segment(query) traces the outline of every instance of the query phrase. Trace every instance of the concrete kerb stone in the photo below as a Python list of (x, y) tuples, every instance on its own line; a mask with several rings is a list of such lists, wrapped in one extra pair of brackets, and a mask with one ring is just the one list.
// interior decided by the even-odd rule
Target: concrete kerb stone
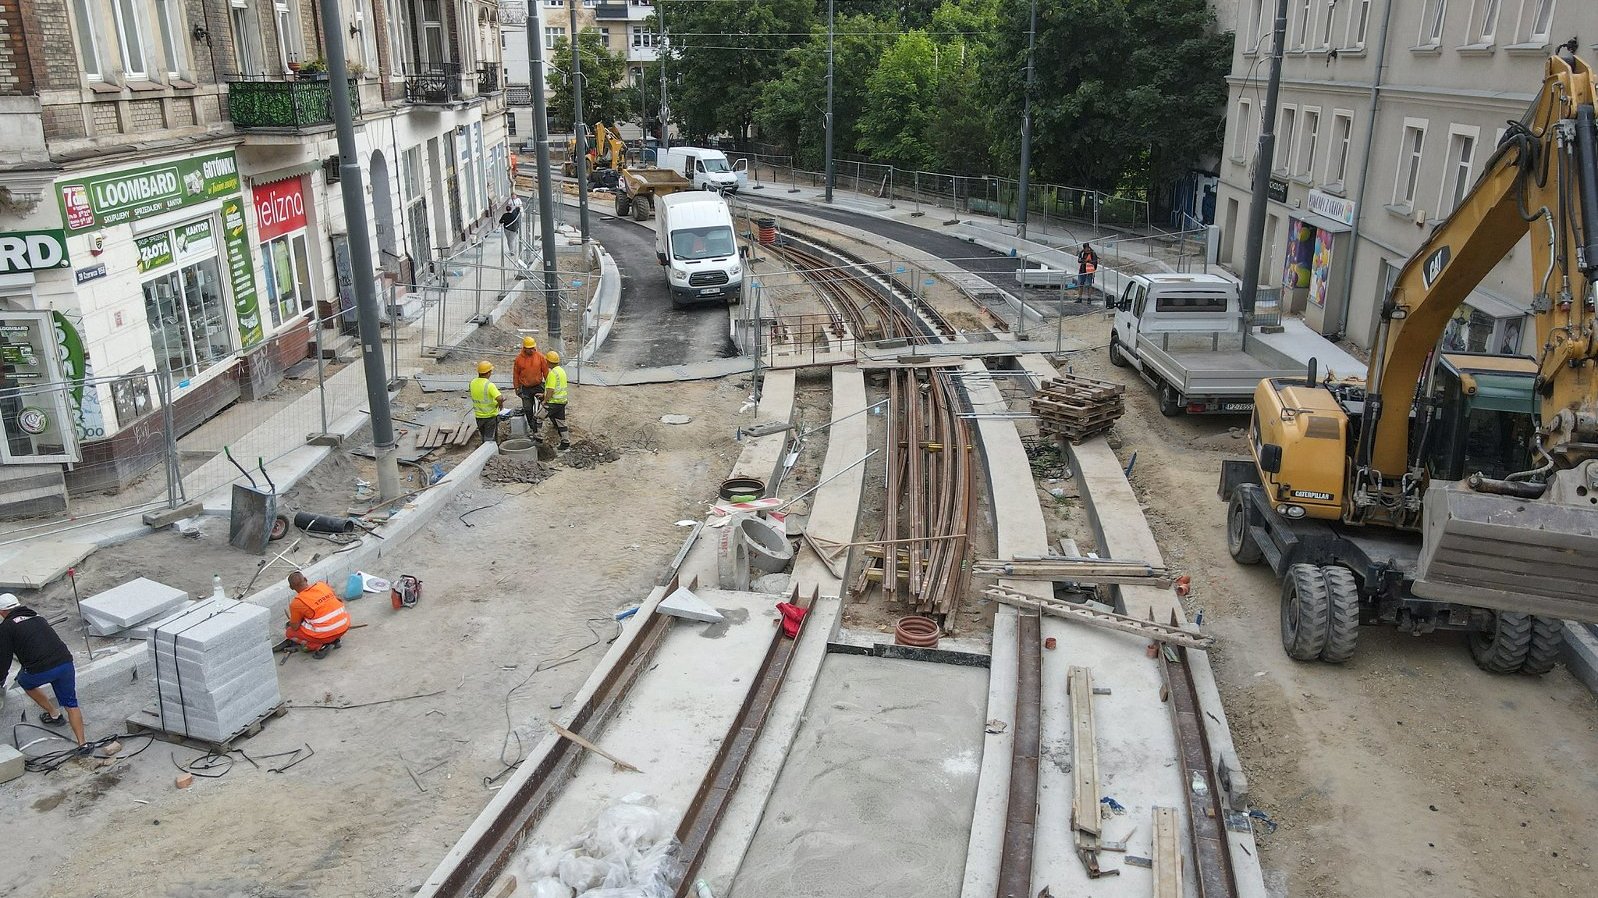
[(1564, 658), (1571, 673), (1587, 686), (1594, 694), (1598, 694), (1598, 639), (1586, 625), (1567, 621), (1565, 625), (1566, 635), (1564, 650)]
[(593, 335), (581, 350), (580, 359), (588, 362), (598, 352), (609, 335), (618, 312), (621, 289), (621, 279), (619, 269), (610, 253), (595, 241), (594, 245), (599, 258), (601, 273), (598, 287), (584, 312), (585, 328)]
[(1016, 608), (1002, 604), (995, 612), (986, 720), (1002, 722), (1005, 726), (987, 734), (983, 752), (961, 891), (962, 898), (990, 898), (996, 893), (1008, 807), (1016, 704), (1018, 659)]
[[(769, 496), (779, 471), (787, 441), (787, 431), (762, 436), (745, 438), (742, 452), (728, 477), (756, 477), (765, 484)], [(765, 373), (761, 388), (761, 397), (753, 423), (792, 421), (795, 392), (795, 372), (791, 370), (770, 370)]]

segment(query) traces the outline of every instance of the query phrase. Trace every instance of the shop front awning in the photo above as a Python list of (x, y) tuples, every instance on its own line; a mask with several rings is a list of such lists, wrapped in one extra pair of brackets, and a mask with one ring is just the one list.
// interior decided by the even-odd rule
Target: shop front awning
[(321, 170), (323, 164), (321, 160), (311, 160), (306, 162), (262, 172), (246, 174), (242, 176), (245, 183), (252, 186), (268, 184), (300, 176)]
[(1292, 212), (1291, 217), (1313, 226), (1335, 234), (1349, 233), (1352, 229), (1349, 225), (1311, 211), (1300, 209)]

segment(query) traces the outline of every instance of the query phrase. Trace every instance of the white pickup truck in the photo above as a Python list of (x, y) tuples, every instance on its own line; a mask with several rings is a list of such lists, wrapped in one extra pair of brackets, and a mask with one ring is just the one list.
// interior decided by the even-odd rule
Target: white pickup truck
[(1252, 412), (1255, 387), (1265, 378), (1303, 376), (1310, 358), (1316, 359), (1320, 369), (1337, 377), (1363, 375), (1365, 366), (1294, 318), (1286, 320), (1278, 334), (1250, 333), (1244, 326), (1236, 284), (1216, 275), (1160, 273), (1126, 276), (1116, 302), (1109, 351), (1112, 364), (1134, 367), (1159, 393), (1160, 411), (1167, 416), (1189, 414), (1246, 414)]

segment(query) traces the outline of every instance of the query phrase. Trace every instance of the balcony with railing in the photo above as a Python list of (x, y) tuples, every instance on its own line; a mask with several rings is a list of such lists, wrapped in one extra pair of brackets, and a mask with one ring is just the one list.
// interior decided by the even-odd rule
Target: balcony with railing
[[(329, 127), (333, 124), (332, 103), (332, 82), (324, 77), (317, 79), (302, 75), (290, 80), (277, 81), (257, 80), (236, 81), (229, 85), (228, 98), (229, 116), (236, 128), (244, 130), (268, 130), (301, 131)], [(362, 109), (357, 81), (351, 77), (346, 84), (354, 116), (359, 117)]]
[(406, 98), (410, 103), (418, 105), (449, 105), (463, 100), (463, 88), (462, 67), (457, 63), (432, 63), (424, 66), (422, 71), (405, 76)]
[(497, 93), (503, 90), (501, 67), (499, 63), (483, 63), (478, 72), (478, 95), (484, 95)]

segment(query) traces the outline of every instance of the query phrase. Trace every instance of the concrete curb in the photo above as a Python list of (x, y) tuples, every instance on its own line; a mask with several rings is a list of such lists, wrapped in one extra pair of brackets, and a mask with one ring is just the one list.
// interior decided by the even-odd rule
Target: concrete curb
[(585, 328), (593, 335), (580, 352), (580, 360), (586, 362), (599, 352), (610, 333), (619, 309), (621, 282), (619, 269), (610, 253), (596, 240), (594, 244), (598, 251), (601, 269), (599, 286), (584, 313)]
[(1565, 621), (1566, 639), (1563, 655), (1570, 672), (1597, 696), (1598, 694), (1598, 639), (1585, 624)]
[[(456, 497), (466, 484), (474, 483), (484, 464), (497, 453), (497, 444), (490, 444), (479, 448), (428, 491), (416, 498), (412, 506), (403, 508), (378, 530), (383, 539), (363, 537), (354, 549), (325, 558), (302, 570), (312, 581), (326, 580), (337, 588), (352, 571), (369, 566), (385, 556), (399, 552), (407, 539), (432, 519), (438, 510)], [(129, 645), (96, 653), (95, 660), (78, 668), (76, 677), (79, 690), (91, 690), (122, 675), (134, 676), (150, 667), (146, 643), (140, 640)], [(249, 595), (243, 600), (271, 609), (275, 620), (284, 616), (290, 597), (286, 588), (280, 583)], [(13, 689), (7, 692), (7, 702), (28, 701), (21, 689)], [(381, 601), (381, 597), (373, 596), (371, 602)]]

